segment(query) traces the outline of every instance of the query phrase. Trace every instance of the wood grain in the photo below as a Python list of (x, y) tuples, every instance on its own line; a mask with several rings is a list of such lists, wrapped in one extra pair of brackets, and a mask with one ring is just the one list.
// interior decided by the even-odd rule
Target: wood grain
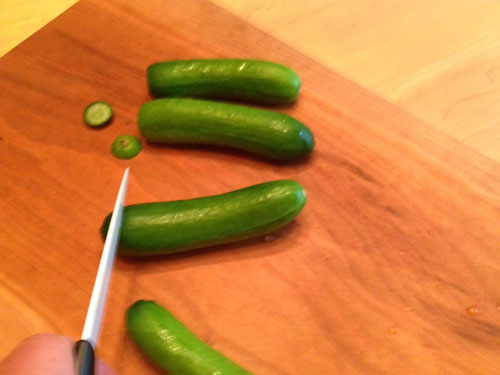
[(500, 79), (498, 62), (500, 58), (500, 30), (499, 25), (500, 3), (496, 0), (430, 0), (418, 1), (396, 0), (354, 0), (346, 1), (312, 0), (305, 2), (254, 0), (215, 0), (215, 2), (273, 36), (389, 101), (397, 105), (494, 160), (500, 163), (500, 105)]
[[(430, 0), (418, 1), (396, 0), (352, 0), (348, 1), (312, 0), (306, 2), (279, 0), (213, 0), (220, 6), (303, 53), (429, 123), (495, 161), (500, 162), (499, 92), (500, 30), (497, 25), (500, 3), (496, 0)], [(24, 1), (0, 0), (0, 56), (73, 4), (77, 0)]]
[[(294, 178), (306, 187), (309, 199), (304, 211), (271, 242), (257, 239), (177, 256), (142, 260), (118, 259), (114, 273), (98, 354), (122, 375), (159, 373), (140, 355), (124, 333), (123, 313), (136, 299), (153, 299), (169, 309), (199, 336), (256, 374), (495, 374), (498, 370), (500, 322), (500, 166), (458, 143), (211, 3), (205, 2), (120, 1), (104, 2), (83, 0), (0, 61), (1, 82), (0, 162), (0, 279), (0, 356), (10, 350), (18, 339), (42, 330), (68, 334), (76, 339), (82, 327), (102, 244), (97, 230), (111, 207), (124, 166), (132, 167), (127, 203), (187, 198), (220, 193), (271, 179)], [(203, 57), (249, 57), (273, 60), (292, 66), (303, 79), (303, 89), (295, 106), (282, 109), (310, 126), (318, 144), (311, 158), (299, 164), (279, 165), (228, 150), (191, 147), (162, 147), (146, 144), (139, 156), (128, 162), (113, 158), (108, 150), (114, 137), (125, 133), (137, 135), (136, 118), (137, 108), (148, 99), (144, 71), (150, 63), (161, 60)], [(117, 113), (111, 125), (101, 130), (89, 129), (81, 121), (82, 110), (92, 100), (109, 100)]]
[(66, 10), (79, 0), (50, 0), (46, 1), (30, 0), (24, 0), (20, 1), (14, 0), (0, 0), (0, 57), (4, 55)]

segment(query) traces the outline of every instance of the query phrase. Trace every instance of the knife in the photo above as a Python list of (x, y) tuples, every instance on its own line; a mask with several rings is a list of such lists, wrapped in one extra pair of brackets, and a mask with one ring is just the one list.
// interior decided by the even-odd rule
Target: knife
[(118, 243), (122, 220), (123, 207), (128, 183), (129, 169), (128, 167), (124, 173), (116, 200), (106, 238), (95, 282), (82, 334), (81, 339), (75, 343), (75, 366), (77, 375), (94, 375), (95, 361), (94, 351), (97, 343), (106, 299), (109, 282)]

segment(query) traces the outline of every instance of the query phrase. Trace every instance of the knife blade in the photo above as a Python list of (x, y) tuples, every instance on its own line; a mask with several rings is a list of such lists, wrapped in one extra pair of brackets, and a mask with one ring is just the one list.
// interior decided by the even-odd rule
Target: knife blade
[(126, 168), (119, 189), (107, 234), (98, 270), (87, 313), (84, 326), (80, 340), (75, 343), (75, 366), (77, 375), (94, 375), (94, 351), (98, 340), (110, 278), (113, 266), (121, 228), (123, 208), (128, 182), (129, 168)]

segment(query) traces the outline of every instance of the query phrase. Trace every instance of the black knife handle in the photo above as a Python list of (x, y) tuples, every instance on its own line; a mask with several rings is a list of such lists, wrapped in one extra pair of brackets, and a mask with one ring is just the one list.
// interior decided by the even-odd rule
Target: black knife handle
[(75, 367), (77, 375), (94, 375), (95, 360), (94, 351), (92, 344), (88, 341), (84, 340), (80, 340), (75, 343)]

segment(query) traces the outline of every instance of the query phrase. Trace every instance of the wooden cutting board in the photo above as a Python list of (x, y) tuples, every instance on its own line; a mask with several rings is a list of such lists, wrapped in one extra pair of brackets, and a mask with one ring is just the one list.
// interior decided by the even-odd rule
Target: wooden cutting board
[[(98, 230), (105, 215), (111, 210), (124, 167), (132, 167), (127, 203), (182, 199), (215, 194), (274, 179), (292, 178), (306, 187), (309, 203), (293, 223), (275, 233), (274, 242), (261, 238), (180, 255), (142, 260), (118, 259), (113, 276), (98, 355), (123, 375), (160, 373), (136, 349), (125, 333), (123, 315), (127, 307), (138, 299), (153, 299), (165, 306), (206, 342), (257, 374), (495, 374), (500, 372), (500, 167), (473, 152), (207, 1), (121, 1), (103, 2), (83, 0), (0, 60), (0, 356), (8, 352), (20, 339), (43, 330), (79, 338), (102, 248)], [(145, 142), (143, 151), (131, 161), (118, 160), (109, 153), (112, 140), (120, 134), (137, 134), (136, 115), (140, 105), (150, 99), (145, 82), (145, 70), (150, 63), (162, 60), (216, 57), (260, 58), (288, 64), (302, 76), (303, 86), (298, 102), (287, 108), (277, 108), (305, 122), (315, 134), (317, 146), (312, 156), (304, 162), (282, 165), (223, 149), (206, 147), (161, 147)], [(113, 123), (101, 130), (89, 129), (81, 120), (82, 109), (93, 100), (108, 100), (116, 111)]]

